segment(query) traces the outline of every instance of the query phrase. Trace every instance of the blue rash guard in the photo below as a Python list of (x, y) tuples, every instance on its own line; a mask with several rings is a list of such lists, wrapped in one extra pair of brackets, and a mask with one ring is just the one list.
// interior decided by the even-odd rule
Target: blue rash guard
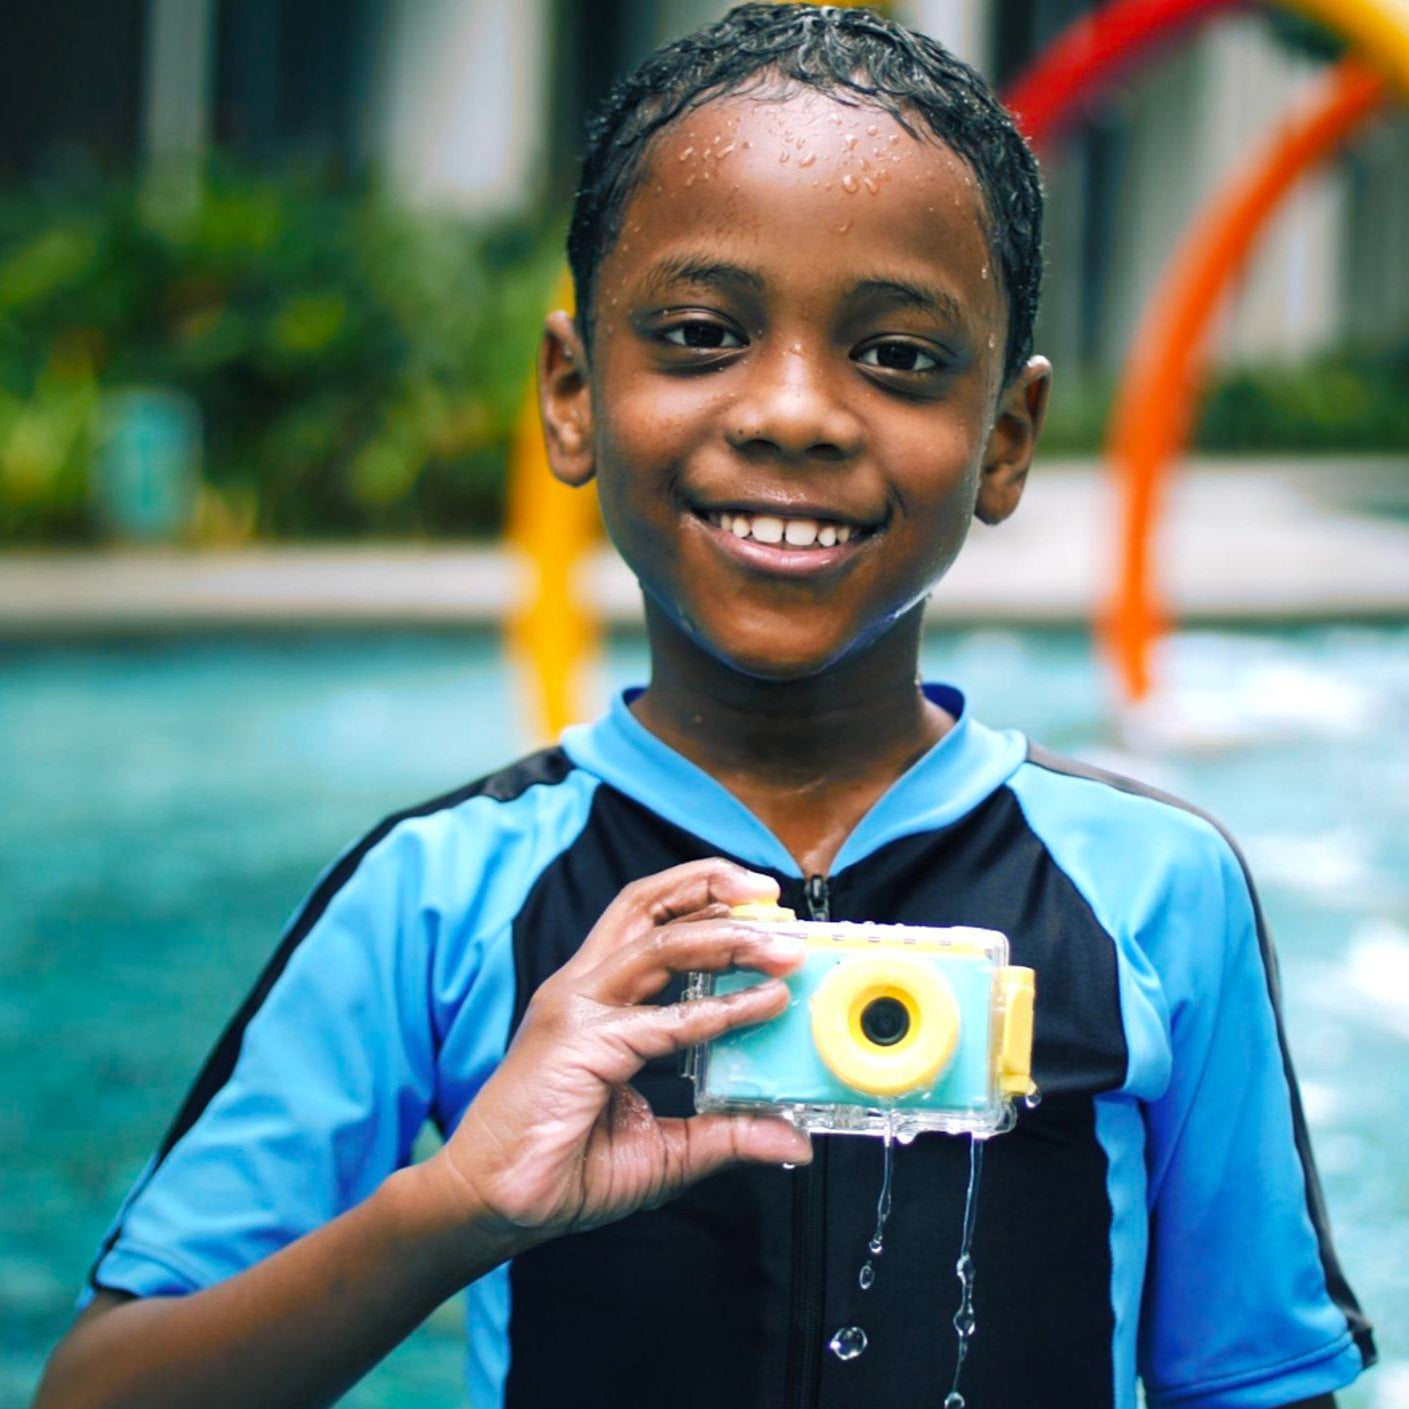
[[(365, 1199), (403, 1163), (427, 1119), (448, 1133), (501, 1057), (535, 987), (569, 957), (622, 885), (672, 865), (719, 853), (779, 877), (784, 905), (831, 918), (998, 928), (1038, 978), (1034, 1073), (1045, 1099), (987, 1149), (975, 1240), (977, 1333), (964, 1368), (963, 1392), (973, 1409), (1136, 1409), (1138, 1377), (1151, 1406), (1248, 1409), (1286, 1404), (1345, 1386), (1375, 1357), (1370, 1330), (1336, 1262), (1279, 1017), (1275, 963), (1240, 856), (1216, 826), (1176, 801), (1057, 759), (967, 717), (958, 691), (932, 686), (928, 694), (960, 722), (867, 813), (824, 878), (805, 878), (777, 839), (720, 785), (641, 727), (622, 698), (607, 717), (486, 780), (385, 821), (325, 872), (219, 1044), (103, 1244), (90, 1284), (140, 1296), (185, 1294), (229, 1277)], [(955, 1260), (967, 1172), (967, 1142), (934, 1134), (898, 1152), (888, 1244), (870, 1292), (857, 1286), (882, 1168), (879, 1141), (820, 1137), (810, 1168), (731, 1168), (660, 1209), (544, 1245), (468, 1288), (468, 1393), (474, 1409), (625, 1405), (679, 1409), (804, 1409), (941, 1404), (954, 1368)], [(688, 1114), (692, 1096), (674, 1060), (649, 1064), (635, 1084), (661, 1114)], [(870, 1334), (867, 1354), (845, 1364), (824, 1350), (833, 1331), (856, 1321)]]

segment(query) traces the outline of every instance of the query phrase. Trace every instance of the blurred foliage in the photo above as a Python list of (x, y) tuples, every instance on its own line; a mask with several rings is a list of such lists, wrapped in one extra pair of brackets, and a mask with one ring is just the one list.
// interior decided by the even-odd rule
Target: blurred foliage
[(174, 387), (192, 396), (204, 415), (207, 455), (196, 537), (488, 534), (502, 521), (506, 451), (550, 289), (561, 261), (559, 232), (527, 223), (475, 226), (458, 216), (409, 214), (373, 193), (339, 194), (296, 179), (254, 178), (212, 169), (200, 182), (164, 190), (130, 183), (80, 191), (35, 190), (0, 194), (0, 540), (76, 540), (93, 536), (88, 487), (103, 391), (132, 386)]
[[(1300, 363), (1269, 363), (1213, 370), (1202, 397), (1193, 449), (1212, 454), (1313, 454), (1409, 451), (1409, 341), (1389, 348), (1337, 350)], [(1072, 381), (1058, 380), (1041, 442), (1045, 453), (1090, 455), (1104, 444), (1115, 386), (1111, 379), (1089, 375)]]

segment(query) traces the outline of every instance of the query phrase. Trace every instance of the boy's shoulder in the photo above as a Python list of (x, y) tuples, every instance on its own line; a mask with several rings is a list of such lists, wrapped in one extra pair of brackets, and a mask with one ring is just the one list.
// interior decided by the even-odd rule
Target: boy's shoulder
[(1009, 782), (1026, 812), (1054, 825), (1076, 829), (1115, 830), (1137, 844), (1157, 843), (1184, 850), (1193, 857), (1226, 856), (1245, 864), (1237, 843), (1225, 825), (1206, 810), (1181, 797), (1126, 774), (1059, 753), (1028, 740), (1025, 758)]
[(1110, 933), (1149, 933), (1151, 928), (1184, 930), (1184, 920), (1197, 915), (1210, 923), (1216, 914), (1243, 916), (1262, 929), (1258, 904), (1245, 858), (1233, 837), (1218, 820), (1188, 801), (1130, 777), (1029, 744), (1026, 758), (1008, 782), (1025, 819), (1057, 866), (1067, 875)]

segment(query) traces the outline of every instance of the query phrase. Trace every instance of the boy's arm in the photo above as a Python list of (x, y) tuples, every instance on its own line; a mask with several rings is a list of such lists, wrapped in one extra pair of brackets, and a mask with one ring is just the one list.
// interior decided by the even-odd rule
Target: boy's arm
[(718, 860), (682, 866), (630, 886), (613, 902), (575, 957), (539, 989), (503, 1061), (443, 1148), (426, 1163), (394, 1174), (360, 1205), (235, 1276), (187, 1296), (125, 1300), (106, 1292), (85, 1312), (53, 1355), (35, 1409), (249, 1405), (270, 1409), (331, 1403), (447, 1297), (505, 1259), (549, 1237), (603, 1223), (662, 1201), (730, 1160), (801, 1163), (811, 1157), (807, 1138), (784, 1121), (710, 1116), (658, 1121), (628, 1083), (644, 1062), (782, 1011), (788, 991), (780, 983), (764, 983), (721, 998), (660, 1007), (648, 1003), (678, 972), (744, 966), (777, 978), (802, 961), (799, 944), (730, 923), (728, 905), (774, 894), (774, 882)]
[(1276, 958), (1242, 860), (1225, 838), (1214, 837), (1213, 868), (1189, 869), (1170, 898), (1186, 924), (1161, 959), (1174, 1063), (1167, 1090), (1145, 1108), (1146, 1153), (1151, 1209), (1149, 1258), (1140, 1342), (1140, 1368), (1152, 1409), (1236, 1409), (1271, 1401), (1320, 1407), (1375, 1359), (1371, 1331), (1337, 1262), (1281, 1021)]

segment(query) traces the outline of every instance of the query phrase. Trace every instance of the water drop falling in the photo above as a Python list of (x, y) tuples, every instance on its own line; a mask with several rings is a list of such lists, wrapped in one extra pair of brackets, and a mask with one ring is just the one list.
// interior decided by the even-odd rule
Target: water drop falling
[(868, 1261), (862, 1265), (858, 1275), (858, 1284), (863, 1291), (868, 1290), (873, 1286), (875, 1279), (875, 1269), (872, 1262)]
[(784, 1162), (780, 1167), (785, 1171), (792, 1171), (796, 1169), (796, 1164)]
[(855, 193), (859, 188), (859, 184), (855, 176), (849, 172), (842, 174), (841, 182), (843, 189), (849, 193)]
[(908, 1146), (914, 1143), (918, 1132), (912, 1129), (904, 1129), (897, 1133), (896, 1138), (899, 1144), (903, 1146)]
[(855, 1360), (867, 1349), (868, 1339), (865, 1330), (858, 1326), (847, 1326), (836, 1331), (829, 1342), (828, 1348), (837, 1358), (843, 1361)]
[(982, 1171), (983, 1142), (970, 1135), (969, 1170), (960, 1248), (955, 1270), (961, 1285), (961, 1299), (952, 1319), (957, 1338), (957, 1356), (951, 1390), (945, 1402), (949, 1409), (963, 1409), (964, 1401), (959, 1392), (960, 1377), (970, 1342), (976, 1330), (976, 1317), (973, 1300), (975, 1267), (970, 1253), (976, 1220), (977, 1198)]
[(1041, 1092), (1035, 1085), (1023, 1098), (1024, 1105), (1029, 1109), (1035, 1109), (1041, 1104), (1042, 1098)]

